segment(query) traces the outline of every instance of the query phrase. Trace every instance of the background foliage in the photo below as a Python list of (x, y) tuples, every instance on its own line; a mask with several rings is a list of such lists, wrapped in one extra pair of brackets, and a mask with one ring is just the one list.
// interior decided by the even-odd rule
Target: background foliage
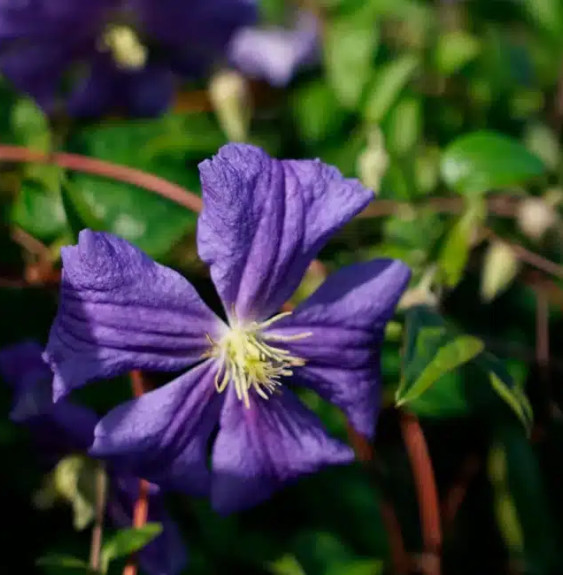
[[(364, 464), (329, 470), (289, 488), (256, 509), (228, 518), (217, 517), (205, 503), (171, 495), (171, 509), (191, 550), (188, 572), (195, 574), (352, 575), (428, 570), (428, 536), (420, 519), (417, 489), (428, 485), (412, 466), (402, 435), (413, 415), (419, 418), (428, 443), (440, 499), (443, 573), (526, 573), (542, 575), (561, 572), (563, 541), (563, 422), (560, 404), (563, 287), (561, 205), (563, 102), (563, 5), (560, 0), (437, 1), (395, 0), (316, 0), (313, 4), (322, 22), (321, 63), (304, 71), (284, 90), (252, 82), (252, 119), (247, 139), (280, 157), (318, 157), (378, 189), (378, 199), (325, 249), (320, 258), (329, 271), (350, 262), (386, 255), (401, 258), (413, 268), (413, 281), (394, 323), (390, 326), (382, 355), (385, 388), (373, 459)], [(0, 163), (0, 304), (2, 345), (32, 337), (44, 343), (55, 309), (60, 246), (74, 242), (78, 230), (85, 226), (122, 235), (160, 261), (180, 270), (215, 302), (206, 271), (197, 258), (195, 240), (196, 215), (181, 206), (136, 186), (43, 164)], [(151, 172), (199, 194), (197, 164), (228, 141), (202, 83), (186, 85), (174, 108), (157, 120), (108, 117), (91, 123), (45, 117), (34, 103), (0, 83), (0, 143), (24, 146), (45, 153), (55, 150), (82, 154)], [(73, 530), (72, 506), (61, 504), (47, 510), (38, 509), (36, 494), (46, 473), (25, 429), (9, 422), (10, 391), (0, 387), (0, 419), (2, 530), (0, 565), (6, 573), (82, 571), (88, 552), (89, 532)], [(110, 573), (120, 573), (125, 556), (157, 532), (149, 525), (145, 533), (107, 535), (106, 549)], [(131, 394), (125, 379), (83, 390), (79, 396), (102, 413)], [(335, 434), (347, 437), (343, 418), (317, 398), (305, 397)], [(280, 20), (284, 0), (263, 0), (263, 18), (271, 23)], [(296, 297), (304, 297), (317, 285), (324, 270), (311, 269)], [(396, 564), (402, 541), (408, 561), (406, 568)]]

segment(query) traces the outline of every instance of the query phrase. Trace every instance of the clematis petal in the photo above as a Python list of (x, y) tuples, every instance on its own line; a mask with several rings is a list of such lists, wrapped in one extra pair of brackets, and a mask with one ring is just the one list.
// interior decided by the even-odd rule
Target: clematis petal
[(279, 321), (270, 328), (270, 335), (275, 334), (286, 337), (300, 333), (311, 333), (309, 337), (280, 344), (290, 350), (293, 355), (306, 359), (306, 365), (295, 372), (296, 381), (314, 389), (321, 396), (342, 409), (351, 423), (360, 433), (370, 436), (374, 433), (380, 390), (379, 346), (383, 338), (384, 328), (409, 280), (410, 270), (399, 260), (375, 260), (346, 267), (331, 275), (311, 297), (296, 308), (292, 315)]
[[(148, 521), (161, 523), (163, 532), (139, 552), (139, 563), (142, 569), (149, 575), (176, 575), (184, 569), (187, 563), (186, 545), (183, 540), (179, 529), (165, 509), (164, 500), (161, 490), (156, 485), (150, 484), (148, 507)], [(112, 492), (108, 502), (108, 513), (114, 524), (119, 528), (131, 527), (134, 507), (139, 492), (139, 479), (129, 475), (114, 474), (111, 478)]]
[(88, 75), (79, 81), (72, 91), (67, 102), (67, 106), (70, 114), (77, 117), (94, 117), (108, 111), (113, 105), (117, 90), (116, 79), (116, 75), (113, 63), (107, 54), (99, 54), (92, 58)]
[(172, 74), (167, 68), (150, 64), (138, 71), (119, 70), (109, 55), (101, 54), (93, 58), (89, 74), (74, 90), (68, 102), (69, 111), (73, 116), (82, 117), (94, 117), (113, 109), (123, 110), (134, 116), (148, 117), (157, 115), (167, 108), (172, 98), (174, 86)]
[(206, 69), (213, 60), (222, 55), (235, 30), (241, 26), (251, 24), (256, 21), (258, 12), (256, 0), (209, 0), (205, 2), (190, 2), (188, 7), (185, 0), (131, 0), (136, 11), (143, 23), (145, 33), (155, 38), (171, 52), (171, 56), (180, 71), (188, 74), (199, 73)]
[(224, 514), (234, 512), (263, 501), (286, 483), (301, 475), (315, 472), (326, 465), (350, 463), (354, 457), (352, 450), (341, 442), (328, 436), (317, 417), (311, 412), (288, 390), (284, 389), (280, 395), (273, 396), (268, 400), (256, 399), (248, 410), (230, 391), (221, 416), (220, 429), (213, 450), (213, 472), (211, 498), (213, 509)]
[(41, 42), (18, 47), (7, 44), (0, 44), (0, 73), (13, 83), (14, 87), (32, 97), (43, 110), (50, 112), (54, 109), (55, 105), (58, 86), (64, 70), (69, 65), (69, 59), (60, 46), (45, 42)]
[(90, 409), (68, 402), (52, 403), (52, 372), (42, 358), (42, 347), (35, 341), (24, 341), (0, 350), (0, 374), (13, 389), (13, 398), (10, 418), (15, 422), (28, 424), (36, 437), (43, 445), (47, 451), (63, 453), (67, 450), (86, 449), (92, 444), (94, 428), (97, 422), (97, 415)]
[(216, 365), (211, 359), (171, 382), (134, 400), (119, 405), (101, 420), (95, 429), (95, 440), (90, 452), (94, 456), (107, 459), (117, 467), (165, 487), (199, 495), (205, 494), (209, 486), (209, 472), (206, 465), (207, 445), (210, 435), (217, 424), (223, 397), (216, 393), (214, 383)]
[(318, 54), (318, 22), (314, 16), (304, 12), (299, 18), (294, 28), (288, 29), (277, 27), (264, 28), (252, 27), (246, 27), (238, 31), (231, 42), (229, 48), (231, 62), (242, 72), (251, 77), (264, 79), (274, 86), (284, 86), (289, 83), (296, 71), (301, 67), (314, 62)]
[(149, 64), (141, 71), (124, 75), (124, 82), (125, 93), (127, 101), (125, 107), (129, 113), (136, 116), (147, 117), (157, 116), (165, 111), (171, 103), (174, 93), (174, 80), (171, 71), (166, 67), (153, 64)]
[(263, 319), (278, 310), (298, 285), (308, 265), (332, 233), (365, 207), (373, 196), (372, 192), (363, 187), (357, 180), (345, 179), (337, 170), (318, 161), (290, 160), (279, 161), (271, 158), (260, 149), (249, 145), (230, 144), (223, 147), (215, 157), (200, 164), (204, 207), (198, 223), (198, 246), (200, 257), (210, 265), (212, 278), (222, 299), (227, 313), (232, 313), (233, 306), (238, 317), (244, 319)]
[(207, 307), (190, 284), (176, 272), (156, 263), (138, 249), (124, 240), (108, 234), (84, 230), (80, 233), (78, 246), (67, 247), (62, 250), (63, 272), (59, 310), (51, 331), (46, 351), (46, 357), (55, 373), (54, 386), (55, 399), (95, 378), (108, 378), (131, 369), (162, 370), (174, 371), (199, 361), (203, 352), (209, 347), (206, 334), (217, 337), (221, 322)]

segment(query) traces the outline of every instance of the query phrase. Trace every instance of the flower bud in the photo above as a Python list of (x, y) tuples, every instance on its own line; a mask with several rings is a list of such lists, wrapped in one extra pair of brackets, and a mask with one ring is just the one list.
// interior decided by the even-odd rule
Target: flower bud
[(368, 140), (366, 148), (359, 155), (357, 161), (357, 171), (362, 182), (366, 187), (372, 189), (375, 195), (379, 193), (381, 181), (389, 165), (389, 159), (385, 149), (383, 135), (381, 131), (378, 127), (374, 127), (368, 135)]
[(251, 96), (246, 79), (237, 72), (230, 70), (224, 70), (215, 74), (211, 79), (209, 86), (209, 95), (220, 125), (227, 137), (231, 141), (245, 141), (247, 138), (249, 125), (251, 117)]
[(517, 214), (517, 222), (520, 229), (524, 235), (534, 241), (540, 241), (547, 231), (556, 223), (557, 219), (556, 211), (544, 198), (530, 197), (520, 203)]
[(439, 302), (439, 296), (431, 289), (434, 282), (434, 278), (436, 274), (436, 267), (432, 267), (425, 272), (420, 281), (416, 286), (405, 291), (399, 302), (397, 307), (402, 310), (418, 306), (426, 306), (436, 308)]
[(511, 247), (502, 241), (493, 241), (489, 246), (485, 255), (483, 269), (481, 279), (481, 295), (482, 299), (488, 302), (492, 301), (498, 294), (507, 289), (518, 273), (520, 268), (520, 263)]

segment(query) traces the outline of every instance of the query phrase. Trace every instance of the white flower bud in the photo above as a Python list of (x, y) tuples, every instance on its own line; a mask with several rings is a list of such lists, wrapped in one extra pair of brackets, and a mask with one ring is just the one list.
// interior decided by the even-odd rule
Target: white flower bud
[(557, 214), (555, 209), (546, 201), (542, 198), (530, 197), (522, 201), (519, 206), (517, 214), (517, 222), (522, 233), (532, 240), (537, 241), (541, 240), (545, 233), (557, 222)]
[(379, 193), (381, 181), (389, 165), (389, 159), (385, 149), (383, 134), (379, 128), (375, 127), (370, 131), (366, 148), (359, 155), (357, 161), (357, 170), (360, 179), (365, 186), (373, 190), (375, 195)]
[(481, 279), (481, 295), (482, 299), (488, 302), (492, 301), (498, 294), (507, 289), (518, 273), (520, 269), (520, 263), (511, 247), (502, 241), (493, 241), (487, 249), (485, 256)]
[(439, 295), (432, 290), (435, 274), (436, 276), (436, 267), (433, 266), (425, 272), (420, 281), (415, 287), (406, 290), (400, 300), (397, 307), (403, 310), (408, 308), (422, 305), (435, 308), (439, 305)]
[(225, 134), (230, 141), (245, 141), (247, 138), (249, 125), (251, 117), (251, 96), (246, 79), (240, 73), (230, 70), (224, 70), (215, 74), (211, 79), (209, 86), (209, 95), (220, 125)]

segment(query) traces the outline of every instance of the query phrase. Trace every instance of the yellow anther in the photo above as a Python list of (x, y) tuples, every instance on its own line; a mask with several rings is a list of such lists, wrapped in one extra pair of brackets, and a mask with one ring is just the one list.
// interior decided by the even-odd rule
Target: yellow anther
[(252, 322), (247, 325), (240, 325), (235, 317), (234, 324), (218, 342), (207, 336), (212, 348), (205, 352), (204, 357), (215, 357), (218, 361), (219, 365), (215, 378), (215, 389), (220, 393), (225, 390), (229, 382), (233, 383), (237, 397), (249, 409), (250, 399), (249, 390), (253, 389), (264, 400), (277, 391), (282, 384), (281, 378), (293, 375), (293, 368), (305, 365), (305, 360), (291, 355), (290, 351), (270, 345), (267, 341), (295, 341), (311, 336), (310, 332), (286, 336), (264, 333), (263, 330), (282, 318), (288, 316), (291, 312), (284, 312), (262, 323)]
[(138, 35), (131, 27), (123, 25), (111, 24), (106, 29), (100, 41), (100, 50), (110, 52), (118, 68), (125, 70), (139, 70), (145, 67), (148, 57), (148, 50), (141, 42)]

